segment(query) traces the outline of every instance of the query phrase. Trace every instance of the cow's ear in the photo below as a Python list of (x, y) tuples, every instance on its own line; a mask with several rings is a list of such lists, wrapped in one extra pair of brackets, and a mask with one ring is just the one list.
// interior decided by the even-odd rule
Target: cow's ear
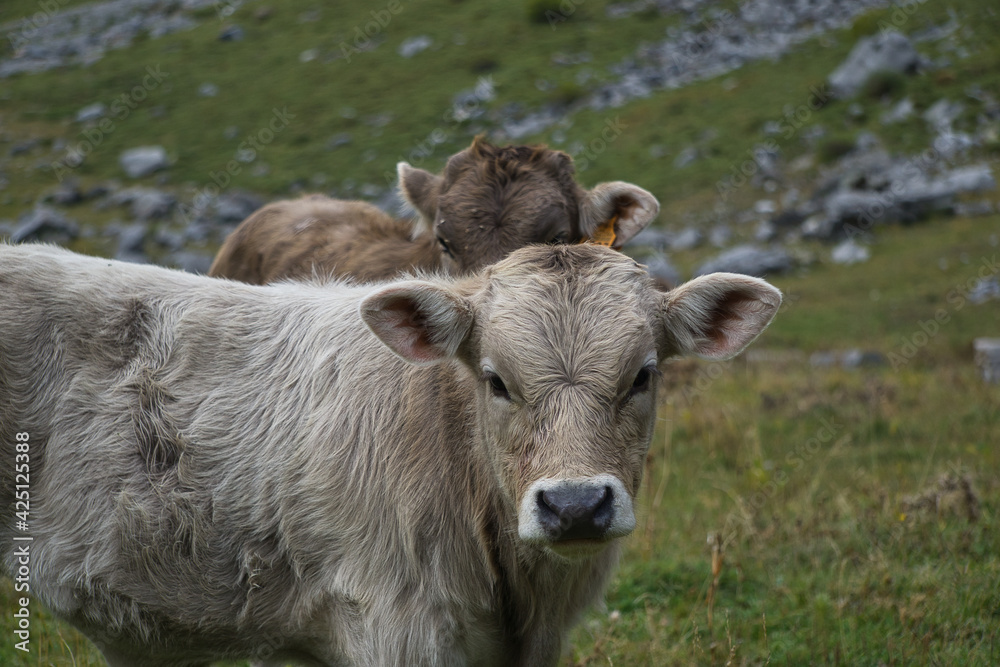
[(429, 364), (454, 356), (469, 332), (473, 321), (472, 307), (460, 296), (443, 287), (424, 281), (408, 281), (383, 288), (367, 296), (360, 304), (360, 316), (376, 336), (401, 358), (415, 364)]
[(442, 177), (412, 166), (405, 162), (398, 162), (397, 169), (400, 191), (406, 203), (421, 217), (424, 229), (431, 230), (437, 213), (439, 195), (443, 181)]
[(635, 185), (619, 181), (601, 183), (585, 193), (580, 209), (581, 233), (587, 238), (594, 238), (601, 235), (601, 228), (614, 219), (614, 239), (611, 244), (615, 249), (620, 248), (649, 224), (659, 212), (659, 202), (651, 193)]
[(781, 304), (782, 298), (780, 291), (763, 280), (747, 276), (727, 273), (713, 273), (692, 280), (662, 295), (660, 312), (663, 331), (664, 348), (660, 350), (661, 358), (678, 355), (693, 355), (712, 360), (728, 359), (739, 353), (769, 325)]

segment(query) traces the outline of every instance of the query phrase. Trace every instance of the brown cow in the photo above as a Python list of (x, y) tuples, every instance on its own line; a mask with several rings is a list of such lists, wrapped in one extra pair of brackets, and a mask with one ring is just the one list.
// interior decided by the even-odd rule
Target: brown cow
[(405, 271), (468, 273), (498, 260), (519, 247), (535, 243), (574, 242), (593, 237), (600, 227), (614, 220), (614, 248), (618, 248), (649, 224), (660, 208), (656, 198), (638, 186), (619, 181), (603, 183), (588, 191), (575, 182), (571, 156), (542, 146), (495, 147), (479, 137), (468, 148), (450, 158), (441, 176), (399, 162), (398, 170), (401, 195), (419, 216), (416, 223), (393, 218), (366, 202), (338, 200), (319, 195), (272, 203), (255, 212), (226, 239), (208, 274), (261, 285), (283, 278), (306, 278), (316, 275), (351, 277), (366, 281), (391, 278)]

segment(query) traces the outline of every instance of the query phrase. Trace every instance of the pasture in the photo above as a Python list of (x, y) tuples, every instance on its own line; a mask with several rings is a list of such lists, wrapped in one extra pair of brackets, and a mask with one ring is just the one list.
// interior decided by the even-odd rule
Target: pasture
[[(972, 279), (1000, 274), (1000, 214), (977, 217), (936, 217), (916, 225), (878, 227), (867, 264), (831, 265), (828, 245), (806, 241), (799, 251), (820, 261), (770, 279), (787, 297), (774, 323), (746, 354), (729, 363), (677, 362), (663, 380), (659, 417), (633, 534), (601, 608), (592, 610), (573, 634), (565, 665), (1000, 665), (1000, 386), (984, 384), (973, 363), (972, 339), (1000, 335), (1000, 300), (974, 304), (966, 298)], [(227, 126), (258, 127), (283, 99), (300, 119), (263, 152), (270, 171), (256, 177), (246, 170), (232, 184), (279, 198), (303, 190), (336, 189), (339, 196), (358, 196), (361, 183), (377, 183), (438, 127), (447, 134), (420, 166), (437, 171), (469, 138), (443, 118), (455, 90), (492, 76), (498, 96), (492, 107), (515, 101), (528, 106), (576, 99), (583, 93), (573, 68), (552, 67), (551, 53), (591, 52), (590, 68), (598, 73), (678, 23), (674, 18), (638, 13), (609, 25), (602, 17), (608, 2), (585, 0), (564, 25), (533, 24), (506, 3), (414, 2), (380, 34), (383, 47), (320, 67), (320, 61), (299, 62), (304, 48), (336, 53), (370, 11), (359, 3), (329, 3), (345, 27), (334, 35), (300, 16), (316, 8), (307, 0), (276, 4), (268, 21), (241, 20), (250, 37), (220, 52), (217, 22), (117, 51), (85, 69), (69, 68), (3, 80), (0, 90), (0, 128), (7, 148), (23, 137), (75, 140), (80, 130), (69, 120), (85, 100), (109, 100), (132, 85), (147, 64), (158, 63), (174, 78), (113, 131), (74, 174), (85, 188), (118, 176), (117, 155), (132, 144), (162, 143), (176, 159), (168, 184), (187, 194), (204, 186), (237, 145), (222, 132)], [(598, 136), (612, 113), (625, 130), (577, 176), (583, 185), (623, 178), (650, 190), (662, 202), (657, 227), (698, 226), (717, 203), (716, 186), (789, 104), (796, 104), (844, 58), (858, 36), (872, 33), (894, 10), (891, 5), (862, 16), (852, 27), (802, 44), (791, 58), (752, 63), (723, 77), (653, 94), (611, 112), (578, 111), (560, 148)], [(891, 150), (915, 153), (928, 144), (928, 129), (919, 116), (883, 129), (878, 115), (907, 95), (923, 110), (942, 97), (964, 98), (971, 85), (995, 91), (1000, 87), (1000, 13), (986, 0), (923, 3), (902, 28), (908, 34), (946, 23), (953, 11), (971, 55), (921, 77), (896, 81), (889, 100), (862, 95), (855, 114), (840, 100), (819, 109), (783, 148), (786, 161), (814, 153), (817, 164), (789, 177), (806, 190), (840, 145), (875, 130)], [(32, 602), (30, 655), (14, 649), (16, 593), (7, 579), (0, 581), (0, 665), (104, 665), (90, 642)], [(8, 157), (0, 216), (14, 218), (56, 184), (44, 167), (57, 152)], [(852, 369), (811, 365), (813, 353), (854, 349), (880, 351), (885, 363)], [(431, 49), (409, 61), (395, 55), (403, 39), (418, 32), (450, 46), (459, 32), (467, 48)], [(98, 233), (70, 246), (94, 254), (112, 254), (115, 244)], [(82, 225), (102, 230), (109, 214), (86, 206), (72, 210)], [(675, 155), (698, 142), (705, 156), (682, 171), (671, 166)], [(670, 258), (687, 273), (712, 250), (704, 246)], [(32, 13), (35, 1), (4, 2), (3, 21)], [(765, 194), (745, 186), (726, 205), (746, 208)], [(996, 166), (1000, 147), (995, 138), (976, 157)], [(327, 151), (328, 138), (344, 131), (354, 134), (353, 143)], [(799, 139), (818, 124), (829, 131), (816, 147)], [(208, 78), (220, 87), (219, 97), (198, 97), (195, 91)], [(394, 118), (382, 128), (362, 120), (386, 112)], [(523, 138), (523, 142), (554, 142), (549, 132)], [(653, 156), (650, 146), (664, 146), (667, 158)], [(553, 84), (544, 91), (532, 84), (541, 77)], [(942, 309), (948, 321), (928, 325)], [(963, 121), (978, 122), (968, 106)]]

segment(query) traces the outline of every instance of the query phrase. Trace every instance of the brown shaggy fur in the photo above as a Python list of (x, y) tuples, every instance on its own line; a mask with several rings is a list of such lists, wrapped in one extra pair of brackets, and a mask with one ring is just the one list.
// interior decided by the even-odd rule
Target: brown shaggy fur
[(318, 194), (269, 204), (246, 219), (222, 246), (208, 274), (261, 285), (280, 279), (303, 279), (314, 275), (358, 278), (363, 281), (390, 278), (404, 271), (444, 271), (465, 274), (501, 259), (515, 249), (534, 243), (576, 242), (589, 238), (599, 225), (617, 217), (615, 247), (619, 247), (649, 223), (659, 210), (654, 196), (630, 183), (608, 182), (587, 191), (575, 182), (572, 160), (567, 154), (540, 146), (494, 146), (478, 137), (469, 148), (451, 157), (442, 174), (435, 175), (402, 162), (398, 165), (401, 193), (420, 218), (416, 222), (394, 219), (366, 202), (336, 200)]

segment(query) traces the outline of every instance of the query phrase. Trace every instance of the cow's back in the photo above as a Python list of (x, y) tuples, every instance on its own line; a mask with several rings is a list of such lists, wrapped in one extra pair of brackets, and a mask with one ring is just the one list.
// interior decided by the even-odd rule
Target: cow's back
[[(314, 421), (315, 400), (338, 396), (343, 374), (355, 384), (364, 373), (351, 366), (363, 358), (378, 359), (381, 349), (355, 315), (362, 288), (285, 285), (259, 287), (186, 275), (180, 272), (83, 257), (48, 247), (0, 245), (0, 434), (5, 462), (13, 462), (14, 433), (27, 432), (30, 439), (31, 483), (32, 591), (58, 613), (94, 628), (114, 628), (147, 642), (156, 635), (176, 633), (178, 623), (202, 634), (227, 633), (238, 627), (273, 627), (275, 618), (301, 621), (292, 561), (302, 556), (290, 554), (279, 522), (298, 487), (295, 477), (315, 466), (316, 451), (307, 444), (326, 428)], [(12, 572), (11, 510), (5, 502), (1, 537), (5, 569)], [(12, 464), (0, 471), (4, 497), (13, 498)], [(359, 429), (349, 423), (333, 423), (333, 429)], [(345, 353), (346, 349), (368, 349), (364, 354)]]
[(362, 281), (387, 279), (409, 270), (433, 271), (440, 268), (440, 253), (431, 234), (414, 239), (412, 224), (389, 216), (376, 207), (365, 202), (340, 200), (316, 195), (295, 200), (274, 202), (260, 209), (248, 218), (225, 240), (208, 274), (255, 284), (265, 284), (284, 279), (307, 279), (316, 276), (350, 277)]

